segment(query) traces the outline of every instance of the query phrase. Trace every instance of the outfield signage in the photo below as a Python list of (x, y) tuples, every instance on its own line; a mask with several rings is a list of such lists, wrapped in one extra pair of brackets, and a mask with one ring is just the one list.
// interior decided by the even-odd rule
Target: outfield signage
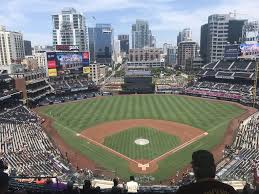
[(220, 79), (234, 79), (234, 77), (232, 76), (217, 76), (219, 75), (215, 76), (215, 78)]
[(240, 46), (238, 45), (227, 45), (226, 47), (225, 45), (224, 57), (225, 59), (230, 60), (234, 60), (238, 58), (239, 55), (240, 57)]
[(79, 51), (79, 46), (75, 45), (56, 45), (56, 50), (59, 51)]

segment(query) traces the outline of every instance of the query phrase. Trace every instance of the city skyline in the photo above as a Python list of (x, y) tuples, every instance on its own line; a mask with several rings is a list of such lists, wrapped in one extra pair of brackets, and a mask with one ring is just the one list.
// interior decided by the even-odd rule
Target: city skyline
[[(177, 33), (185, 28), (191, 28), (193, 35), (193, 40), (199, 43), (200, 35), (200, 29), (201, 25), (207, 22), (209, 15), (218, 13), (226, 14), (237, 9), (237, 17), (252, 20), (259, 20), (259, 13), (256, 11), (259, 6), (259, 2), (252, 0), (247, 0), (245, 3), (240, 0), (222, 0), (216, 1), (200, 0), (193, 2), (186, 0), (179, 1), (177, 0), (146, 0), (139, 2), (135, 0), (109, 0), (111, 1), (96, 0), (94, 4), (87, 0), (78, 0), (73, 2), (66, 0), (47, 0), (43, 1), (37, 0), (14, 0), (10, 1), (3, 1), (0, 8), (0, 25), (5, 25), (9, 30), (20, 31), (24, 34), (24, 39), (32, 41), (32, 45), (52, 45), (52, 23), (51, 16), (65, 7), (72, 7), (76, 9), (87, 17), (86, 25), (91, 27), (98, 23), (111, 23), (114, 30), (114, 35), (123, 34), (131, 34), (131, 25), (138, 19), (142, 19), (147, 20), (153, 33), (157, 40), (157, 46), (161, 48), (164, 42), (171, 43), (176, 46)], [(91, 19), (94, 16), (96, 20)]]

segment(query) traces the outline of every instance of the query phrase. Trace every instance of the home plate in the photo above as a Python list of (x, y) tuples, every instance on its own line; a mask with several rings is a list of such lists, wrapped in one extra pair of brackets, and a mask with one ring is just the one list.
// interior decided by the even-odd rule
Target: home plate
[(77, 132), (76, 136), (80, 136), (79, 132), (78, 134)]
[(138, 163), (138, 167), (142, 169), (142, 171), (147, 171), (145, 170), (149, 167), (149, 163), (143, 165), (143, 164)]

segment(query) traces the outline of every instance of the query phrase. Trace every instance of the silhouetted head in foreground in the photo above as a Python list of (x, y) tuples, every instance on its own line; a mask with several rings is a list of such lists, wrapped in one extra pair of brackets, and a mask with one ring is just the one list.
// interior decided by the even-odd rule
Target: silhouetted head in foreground
[(0, 172), (0, 194), (3, 194), (7, 192), (9, 184), (9, 178), (7, 174), (2, 172)]
[(113, 179), (114, 186), (117, 186), (119, 184), (119, 180), (116, 178)]
[(192, 160), (191, 164), (192, 164), (193, 171), (195, 175), (196, 180), (198, 180), (208, 178), (215, 178), (216, 171), (216, 167), (213, 155), (208, 151), (204, 150), (200, 150), (195, 152), (192, 154)]
[(88, 189), (91, 188), (92, 184), (91, 186), (91, 181), (89, 180), (85, 180), (84, 183), (84, 189)]
[(134, 179), (135, 181), (134, 176), (130, 176), (130, 181), (134, 181)]

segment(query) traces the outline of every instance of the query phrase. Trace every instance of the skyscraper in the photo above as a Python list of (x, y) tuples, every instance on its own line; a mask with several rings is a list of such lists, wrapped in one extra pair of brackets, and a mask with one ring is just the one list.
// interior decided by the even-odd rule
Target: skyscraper
[(184, 29), (180, 32), (179, 33), (177, 37), (177, 44), (178, 46), (180, 42), (185, 41), (192, 41), (192, 32), (190, 28), (186, 28)]
[(90, 56), (91, 62), (92, 62), (96, 61), (97, 63), (110, 64), (112, 63), (113, 43), (113, 31), (111, 25), (112, 24), (96, 24), (96, 27), (92, 28), (88, 28), (89, 34), (89, 40)]
[(208, 43), (208, 24), (205, 24), (201, 26), (200, 42), (200, 53), (201, 57), (204, 61), (205, 63), (207, 59), (207, 55), (208, 51), (207, 53)]
[(231, 44), (240, 44), (242, 40), (242, 36), (243, 28), (245, 24), (246, 22), (247, 24), (247, 20), (230, 20), (229, 23), (228, 41)]
[(171, 66), (172, 66), (176, 65), (177, 61), (177, 47), (175, 47), (171, 46), (173, 47), (168, 47), (167, 49), (166, 64), (166, 65)]
[(60, 14), (52, 15), (53, 29), (53, 46), (60, 45), (77, 45), (81, 51), (88, 50), (88, 31), (85, 24), (85, 18), (82, 14), (78, 13), (75, 9), (71, 8), (64, 8), (61, 12)]
[(120, 40), (120, 48), (121, 52), (125, 52), (127, 55), (129, 52), (129, 35), (118, 35), (118, 40)]
[(185, 28), (182, 32), (182, 41), (192, 41), (192, 32), (190, 28)]
[(167, 54), (168, 48), (173, 48), (172, 44), (164, 43), (163, 46), (163, 54)]
[(33, 55), (32, 54), (32, 50), (31, 41), (25, 40), (24, 39), (24, 44), (25, 56)]
[(0, 69), (4, 69), (7, 67), (8, 70), (9, 65), (14, 62), (19, 63), (23, 59), (25, 55), (24, 46), (23, 35), (19, 32), (7, 31), (5, 27), (0, 25)]
[(242, 42), (246, 43), (247, 44), (252, 44), (259, 43), (259, 22), (257, 21), (253, 21), (249, 22), (246, 22), (244, 26), (243, 27), (242, 38)]
[(207, 51), (208, 49), (207, 58), (207, 62), (214, 62), (219, 60), (223, 58), (224, 56), (224, 51), (228, 41), (229, 27), (229, 21), (231, 18), (229, 14), (217, 14), (209, 16), (208, 21), (208, 44)]
[(152, 39), (155, 40), (152, 37), (152, 33), (150, 29), (149, 30), (149, 25), (147, 21), (143, 20), (136, 20), (136, 24), (133, 24), (132, 27), (132, 48), (138, 48), (151, 47), (154, 45), (151, 45), (152, 41)]
[(177, 38), (177, 47), (179, 44), (182, 40), (182, 32), (179, 32)]

